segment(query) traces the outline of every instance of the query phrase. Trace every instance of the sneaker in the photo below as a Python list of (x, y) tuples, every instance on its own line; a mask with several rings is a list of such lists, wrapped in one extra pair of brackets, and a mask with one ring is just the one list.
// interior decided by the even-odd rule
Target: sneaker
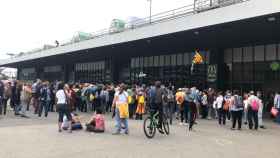
[(181, 121), (179, 124), (179, 125), (183, 126), (184, 125)]
[(265, 129), (267, 128), (263, 126), (263, 125), (261, 126), (260, 127), (260, 128)]
[(187, 123), (183, 123), (184, 126), (187, 126), (189, 124)]
[(129, 135), (129, 132), (127, 131), (124, 132), (126, 133), (124, 134)]
[(113, 133), (111, 134), (113, 135), (120, 135), (120, 132), (115, 132)]

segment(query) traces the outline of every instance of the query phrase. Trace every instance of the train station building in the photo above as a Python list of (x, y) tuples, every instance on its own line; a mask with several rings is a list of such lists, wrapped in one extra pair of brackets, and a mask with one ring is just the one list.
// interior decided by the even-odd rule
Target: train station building
[[(128, 26), (119, 31), (113, 32), (109, 29), (99, 34), (95, 34), (89, 39), (63, 44), (57, 47), (28, 53), (0, 62), (0, 66), (18, 68), (18, 79), (31, 81), (37, 78), (50, 81), (61, 80), (68, 82), (111, 82), (144, 83), (148, 84), (156, 80), (160, 80), (166, 84), (171, 83), (177, 86), (197, 86), (201, 88), (213, 87), (221, 89), (239, 89), (243, 91), (252, 90), (273, 91), (280, 90), (279, 82), (280, 78), (280, 0), (202, 0), (194, 4), (152, 16), (151, 19), (147, 18)], [(194, 66), (194, 71), (190, 72), (193, 55), (197, 49), (203, 57), (203, 63)]]

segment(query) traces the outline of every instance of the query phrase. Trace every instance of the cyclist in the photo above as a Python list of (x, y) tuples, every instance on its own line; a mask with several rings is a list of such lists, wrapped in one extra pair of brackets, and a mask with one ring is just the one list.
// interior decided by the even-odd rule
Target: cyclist
[(163, 134), (164, 133), (162, 129), (163, 108), (162, 103), (163, 103), (164, 89), (161, 88), (161, 83), (160, 81), (156, 81), (155, 84), (155, 86), (150, 88), (149, 94), (151, 106), (151, 114), (153, 115), (158, 112), (159, 114), (159, 121), (158, 126), (159, 132)]

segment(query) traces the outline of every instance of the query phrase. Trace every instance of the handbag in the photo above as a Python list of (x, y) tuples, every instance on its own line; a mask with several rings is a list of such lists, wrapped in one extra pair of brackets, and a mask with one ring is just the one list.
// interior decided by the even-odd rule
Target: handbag
[(125, 119), (123, 118), (128, 118), (129, 116), (128, 104), (124, 103), (121, 104), (120, 103), (118, 107), (120, 118)]
[(274, 106), (273, 108), (272, 106), (271, 113), (275, 118), (277, 116), (279, 112), (278, 109), (277, 110)]

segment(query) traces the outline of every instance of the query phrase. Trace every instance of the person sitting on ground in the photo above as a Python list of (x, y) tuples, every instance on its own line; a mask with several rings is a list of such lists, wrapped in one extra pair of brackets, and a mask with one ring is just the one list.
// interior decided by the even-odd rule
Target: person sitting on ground
[(102, 111), (99, 107), (96, 112), (96, 115), (92, 116), (92, 117), (88, 123), (86, 125), (86, 130), (90, 132), (101, 133), (103, 133), (105, 130), (105, 119), (103, 113), (102, 115)]
[[(80, 119), (79, 115), (75, 113), (71, 113), (72, 117), (71, 126), (72, 126), (72, 130), (79, 130), (83, 129)], [(66, 116), (64, 116), (62, 125), (62, 129), (67, 130), (68, 130), (69, 126), (69, 124)]]

